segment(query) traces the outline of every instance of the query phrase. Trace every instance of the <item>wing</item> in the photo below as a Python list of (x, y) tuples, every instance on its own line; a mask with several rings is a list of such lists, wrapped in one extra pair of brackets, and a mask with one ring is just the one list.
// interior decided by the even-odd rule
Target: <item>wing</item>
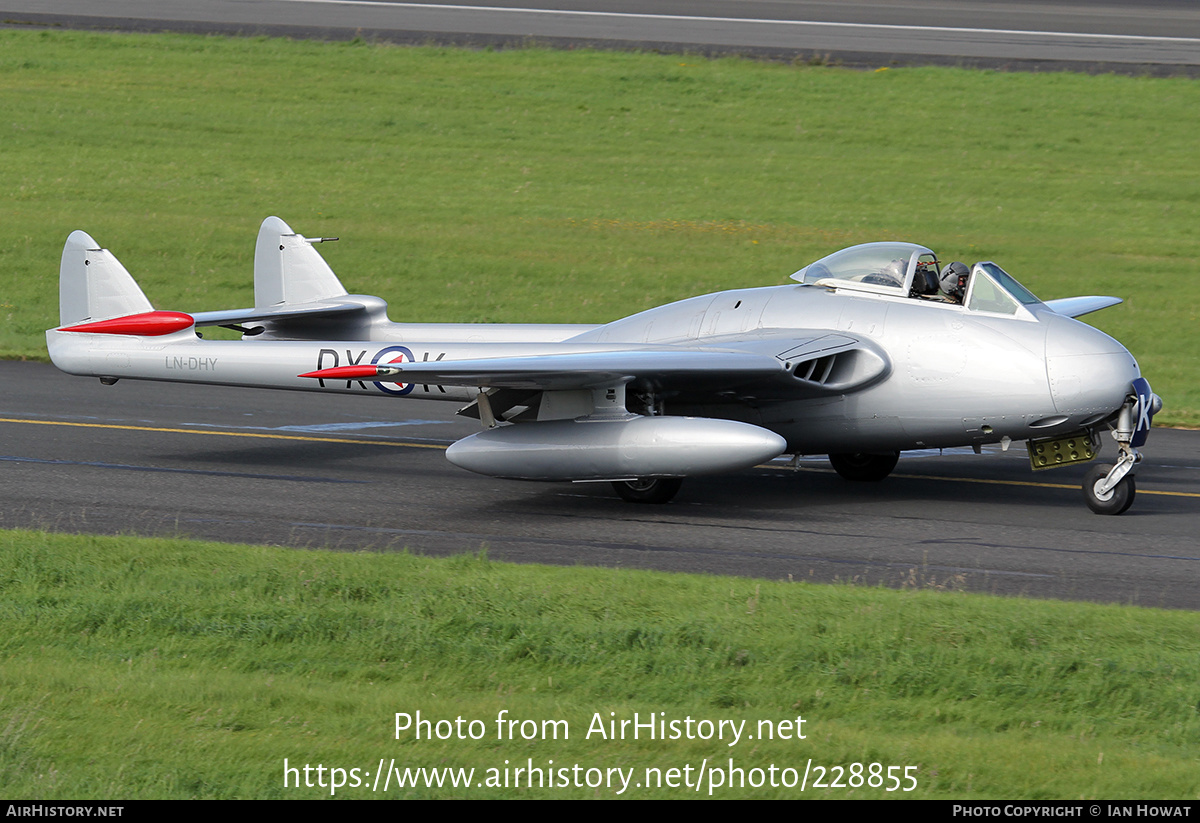
[(1075, 297), (1044, 301), (1045, 305), (1057, 313), (1071, 317), (1077, 317), (1122, 303), (1122, 298), (1107, 296), (1079, 296)]
[(794, 330), (786, 334), (757, 334), (721, 340), (721, 347), (664, 345), (624, 349), (610, 347), (579, 350), (565, 343), (540, 355), (345, 366), (304, 373), (301, 377), (318, 379), (379, 380), (401, 383), (473, 387), (504, 393), (502, 400), (528, 399), (533, 393), (591, 390), (622, 386), (647, 395), (701, 403), (752, 402), (839, 395), (859, 391), (888, 377), (892, 362), (874, 342), (845, 333), (816, 330), (798, 333)]
[(773, 356), (747, 352), (694, 349), (590, 351), (546, 355), (409, 363), (347, 366), (305, 373), (302, 377), (332, 379), (386, 379), (397, 382), (496, 388), (550, 390), (592, 389), (639, 381), (662, 387), (694, 386), (699, 387), (729, 386), (777, 378), (787, 374), (784, 362)]

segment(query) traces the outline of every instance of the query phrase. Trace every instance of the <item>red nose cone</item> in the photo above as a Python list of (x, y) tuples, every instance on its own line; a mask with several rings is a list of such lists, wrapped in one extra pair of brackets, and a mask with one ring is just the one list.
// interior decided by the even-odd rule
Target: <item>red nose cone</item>
[(123, 317), (65, 327), (60, 331), (149, 336), (161, 336), (186, 329), (194, 325), (194, 319), (186, 313), (166, 311), (154, 311)]

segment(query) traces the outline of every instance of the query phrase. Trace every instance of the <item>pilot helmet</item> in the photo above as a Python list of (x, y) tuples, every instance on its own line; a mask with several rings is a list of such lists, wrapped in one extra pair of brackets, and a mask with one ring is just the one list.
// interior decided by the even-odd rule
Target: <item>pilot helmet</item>
[(941, 276), (941, 287), (943, 292), (952, 297), (959, 300), (963, 299), (965, 288), (970, 272), (968, 268), (963, 262), (954, 261), (947, 264), (943, 269)]

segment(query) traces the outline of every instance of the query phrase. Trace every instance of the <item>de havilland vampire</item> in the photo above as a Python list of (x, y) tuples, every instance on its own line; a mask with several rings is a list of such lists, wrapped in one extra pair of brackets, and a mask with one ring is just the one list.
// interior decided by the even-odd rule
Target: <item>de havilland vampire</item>
[[(1082, 486), (1087, 504), (1098, 514), (1120, 514), (1136, 494), (1133, 473), (1153, 415), (1162, 405), (1121, 343), (1074, 317), (1122, 302), (1113, 297), (1077, 297), (1042, 302), (993, 262), (940, 264), (933, 250), (907, 242), (868, 243), (838, 251), (791, 275), (796, 284), (720, 292), (680, 301), (601, 325), (433, 324), (392, 323), (382, 298), (348, 294), (309, 239), (272, 216), (262, 223), (254, 255), (254, 308), (191, 313), (155, 310), (119, 260), (80, 230), (66, 241), (60, 271), (60, 327), (46, 332), (50, 357), (61, 370), (111, 383), (126, 378), (457, 401), (483, 430), (450, 445), (446, 457), (457, 466), (495, 477), (550, 481), (611, 481), (621, 497), (634, 502), (667, 502), (685, 477), (744, 469), (785, 454), (827, 454), (836, 471), (849, 480), (878, 481), (892, 472), (901, 451), (1027, 441), (1032, 469), (1050, 468), (1094, 459), (1107, 433), (1116, 441), (1117, 461), (1090, 469)], [(218, 325), (241, 332), (241, 340), (205, 340), (196, 330)]]

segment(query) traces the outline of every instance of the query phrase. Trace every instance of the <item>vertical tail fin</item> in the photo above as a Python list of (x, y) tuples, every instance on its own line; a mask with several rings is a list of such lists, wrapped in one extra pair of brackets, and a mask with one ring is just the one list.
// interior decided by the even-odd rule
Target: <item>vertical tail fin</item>
[(60, 268), (60, 326), (66, 326), (153, 311), (153, 307), (127, 270), (112, 253), (100, 247), (92, 237), (83, 231), (74, 231), (69, 236), (64, 247)]
[(337, 277), (312, 244), (321, 240), (306, 238), (294, 232), (282, 219), (272, 216), (262, 222), (256, 245), (254, 267), (255, 308), (264, 309), (287, 304), (301, 303), (344, 296), (347, 292)]

